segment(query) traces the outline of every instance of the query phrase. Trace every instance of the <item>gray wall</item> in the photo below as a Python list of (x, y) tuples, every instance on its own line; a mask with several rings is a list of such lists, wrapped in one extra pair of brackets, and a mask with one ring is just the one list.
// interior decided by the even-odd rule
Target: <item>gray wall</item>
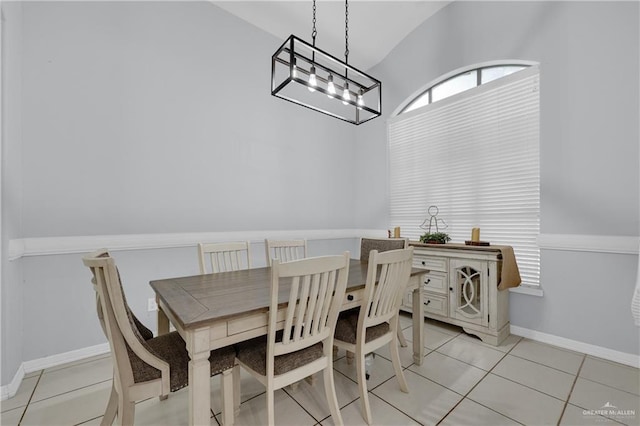
[(106, 234), (268, 229), (300, 229), (353, 227), (351, 181), (353, 154), (350, 144), (354, 137), (354, 127), (270, 96), (271, 55), (283, 42), (207, 2), (51, 2), (35, 3), (24, 3), (23, 138), (23, 170), (24, 180), (23, 237), (39, 237)]
[[(495, 59), (523, 59), (541, 62), (542, 232), (638, 236), (638, 3), (453, 3), (413, 32), (371, 73), (384, 81), (384, 117), (357, 128), (271, 97), (268, 92), (270, 55), (282, 42), (210, 4), (186, 2), (41, 3), (25, 2), (22, 6), (22, 29), (13, 30), (16, 61), (2, 66), (22, 82), (22, 90), (2, 99), (22, 106), (11, 113), (14, 128), (3, 133), (2, 385), (12, 380), (20, 363), (105, 342), (95, 317), (89, 274), (81, 265), (80, 255), (33, 256), (6, 263), (7, 239), (90, 235), (297, 229), (388, 228), (386, 117), (416, 89), (441, 75), (462, 66)], [(632, 327), (629, 306), (638, 256), (542, 251), (543, 298), (511, 294), (512, 324), (629, 353), (638, 353), (637, 329)], [(132, 309), (150, 326), (156, 321), (146, 310), (150, 279), (196, 273), (195, 247), (115, 252)], [(358, 250), (353, 239), (310, 242), (311, 255)], [(256, 259), (261, 258), (261, 245), (254, 245)], [(17, 202), (6, 202), (11, 193)]]
[(22, 184), (21, 161), (21, 104), (22, 8), (19, 2), (2, 2), (2, 142), (1, 189), (2, 193), (1, 230), (2, 258), (0, 296), (1, 345), (2, 351), (0, 377), (2, 386), (10, 381), (24, 359), (22, 347), (23, 335), (23, 323), (22, 318), (23, 300), (22, 267), (20, 259), (9, 263), (7, 255), (9, 240), (21, 237), (21, 212)]
[[(13, 151), (3, 159), (16, 164), (2, 169), (12, 179), (3, 182), (3, 197), (15, 192), (20, 198), (12, 211), (4, 201), (3, 220), (22, 219), (22, 226), (3, 226), (3, 246), (9, 238), (188, 232), (354, 228), (352, 187), (355, 127), (270, 96), (270, 58), (282, 41), (206, 2), (23, 2), (22, 29), (15, 32), (15, 47), (21, 49), (21, 59), (9, 66), (21, 71), (22, 93), (11, 98), (21, 102), (22, 124), (12, 121), (23, 134), (4, 147)], [(3, 333), (2, 385), (11, 382), (20, 363), (105, 342), (95, 314), (88, 270), (83, 267), (79, 255), (28, 256), (3, 268), (3, 328), (17, 325), (11, 333)], [(148, 280), (198, 272), (194, 247), (113, 253), (121, 263), (126, 292), (135, 312), (148, 324), (155, 324), (155, 317), (146, 311), (147, 298), (152, 296)], [(353, 239), (310, 242), (310, 253), (323, 254), (355, 249)], [(11, 270), (24, 271), (24, 279), (7, 275)], [(256, 256), (264, 258), (263, 249), (256, 246)]]
[[(371, 73), (382, 80), (384, 88), (385, 116), (357, 132), (356, 148), (360, 152), (371, 152), (366, 158), (356, 157), (356, 221), (360, 227), (388, 227), (388, 190), (386, 174), (368, 172), (387, 169), (386, 121), (390, 113), (417, 90), (442, 75), (461, 67), (489, 61), (515, 59), (540, 62), (541, 85), (541, 233), (628, 236), (638, 236), (639, 152), (639, 3), (633, 2), (455, 2), (439, 12), (409, 35)], [(511, 293), (511, 321), (513, 325), (628, 353), (640, 354), (639, 332), (632, 322), (630, 303), (636, 274), (637, 256), (541, 250), (541, 283), (544, 290), (544, 298)], [(381, 188), (374, 193), (363, 191), (370, 187)]]

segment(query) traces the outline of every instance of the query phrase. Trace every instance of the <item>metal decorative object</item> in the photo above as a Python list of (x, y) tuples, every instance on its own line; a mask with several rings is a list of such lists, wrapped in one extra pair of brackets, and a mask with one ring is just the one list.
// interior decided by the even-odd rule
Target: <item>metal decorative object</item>
[(313, 0), (313, 25), (312, 36), (313, 44), (308, 43), (292, 34), (272, 56), (271, 91), (272, 95), (356, 125), (366, 122), (381, 115), (381, 82), (348, 64), (349, 49), (348, 44), (348, 0), (345, 1), (345, 58), (344, 62), (316, 47), (315, 42), (317, 34), (316, 27), (316, 6)]
[[(442, 228), (443, 230), (447, 228), (447, 224), (443, 219), (437, 218), (439, 211), (438, 206), (433, 205), (428, 208), (428, 214), (431, 216), (425, 220), (420, 227), (425, 230), (430, 234), (440, 232), (439, 223), (441, 223), (443, 227)], [(432, 226), (435, 227), (435, 231), (432, 232)]]

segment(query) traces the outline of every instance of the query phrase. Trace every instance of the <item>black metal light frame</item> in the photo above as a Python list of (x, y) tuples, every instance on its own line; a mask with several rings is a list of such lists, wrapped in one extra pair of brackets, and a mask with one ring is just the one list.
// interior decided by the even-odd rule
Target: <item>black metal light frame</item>
[[(381, 115), (382, 107), (382, 83), (378, 80), (293, 35), (291, 35), (277, 50), (272, 56), (271, 91), (272, 95), (336, 118), (358, 125), (368, 121)], [(334, 98), (330, 102), (346, 102), (349, 106), (347, 115), (345, 108), (338, 106), (334, 111), (312, 104), (308, 100), (298, 99), (293, 96), (282, 92), (291, 84), (298, 84), (314, 90), (318, 96), (326, 96)], [(308, 78), (311, 70), (295, 65), (300, 63), (312, 65), (316, 70), (322, 72), (315, 74), (318, 84), (312, 87), (307, 78), (300, 78), (299, 73)], [(337, 77), (339, 81), (334, 84), (337, 94), (331, 94), (328, 89), (328, 78), (320, 74), (331, 75)], [(348, 83), (348, 90), (351, 95), (349, 100), (345, 100), (338, 95), (344, 91), (345, 82)], [(278, 66), (285, 67), (282, 80), (277, 77), (277, 70)], [(357, 101), (365, 97), (367, 101), (362, 104)], [(328, 104), (324, 98), (323, 103)]]

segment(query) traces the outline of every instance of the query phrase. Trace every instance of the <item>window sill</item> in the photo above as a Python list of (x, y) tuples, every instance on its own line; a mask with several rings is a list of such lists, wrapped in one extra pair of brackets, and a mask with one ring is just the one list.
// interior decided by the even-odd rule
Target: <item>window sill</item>
[(518, 286), (520, 287), (510, 288), (509, 290), (510, 292), (515, 293), (533, 296), (542, 297), (544, 296), (543, 290), (544, 289), (540, 288), (525, 286)]

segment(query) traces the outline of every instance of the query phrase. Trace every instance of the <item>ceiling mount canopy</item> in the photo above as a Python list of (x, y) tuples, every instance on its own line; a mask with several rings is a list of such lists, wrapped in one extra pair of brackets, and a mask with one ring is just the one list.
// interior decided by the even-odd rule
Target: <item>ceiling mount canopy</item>
[(313, 0), (313, 16), (312, 45), (292, 34), (272, 56), (271, 91), (272, 95), (311, 109), (357, 125), (368, 121), (381, 115), (381, 82), (348, 64), (349, 47), (348, 42), (348, 0), (345, 1), (345, 61), (340, 60), (315, 46), (316, 36), (316, 1)]

